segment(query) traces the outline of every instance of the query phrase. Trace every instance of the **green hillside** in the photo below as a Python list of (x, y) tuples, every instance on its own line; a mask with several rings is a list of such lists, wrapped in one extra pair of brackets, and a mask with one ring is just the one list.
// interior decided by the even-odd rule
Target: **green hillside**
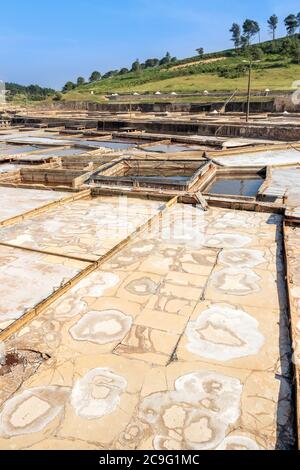
[(5, 87), (7, 92), (7, 98), (6, 96), (8, 102), (20, 103), (22, 104), (28, 102), (37, 102), (51, 98), (55, 95), (55, 90), (50, 88), (44, 88), (37, 85), (31, 85), (27, 86), (21, 85), (14, 83), (5, 83)]
[(231, 91), (236, 89), (246, 92), (247, 82), (248, 64), (244, 62), (251, 58), (253, 62), (253, 81), (252, 86), (254, 90), (291, 90), (294, 81), (300, 79), (300, 37), (296, 35), (290, 38), (284, 38), (255, 45), (239, 50), (232, 49), (210, 54), (188, 58), (183, 60), (172, 61), (166, 65), (140, 69), (136, 71), (127, 73), (115, 71), (113, 76), (109, 78), (104, 78), (98, 81), (82, 85), (62, 95), (63, 100), (78, 100), (103, 101), (105, 94), (118, 93), (128, 93), (179, 92), (201, 92), (206, 89), (210, 92), (219, 91)]

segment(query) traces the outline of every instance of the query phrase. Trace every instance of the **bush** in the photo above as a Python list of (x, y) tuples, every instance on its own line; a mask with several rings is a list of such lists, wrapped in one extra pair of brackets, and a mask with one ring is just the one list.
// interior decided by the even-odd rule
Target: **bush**
[(259, 47), (255, 47), (251, 49), (251, 56), (253, 60), (262, 60), (264, 58), (264, 54), (263, 50)]
[(247, 71), (247, 68), (242, 66), (240, 67), (230, 68), (221, 70), (219, 71), (218, 76), (222, 78), (227, 78), (231, 79), (240, 78), (246, 75)]
[(300, 43), (296, 44), (295, 45), (292, 49), (290, 54), (293, 63), (300, 64)]
[(54, 96), (53, 99), (53, 101), (61, 101), (62, 99), (62, 93), (57, 92)]

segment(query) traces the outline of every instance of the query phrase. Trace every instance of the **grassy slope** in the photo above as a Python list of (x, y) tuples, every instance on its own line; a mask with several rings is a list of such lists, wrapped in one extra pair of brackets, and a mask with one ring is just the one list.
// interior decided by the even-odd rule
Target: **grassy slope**
[[(117, 92), (121, 93), (146, 92), (200, 92), (206, 89), (210, 91), (231, 91), (237, 89), (245, 92), (247, 88), (247, 73), (242, 74), (239, 78), (225, 78), (220, 75), (220, 70), (232, 69), (243, 64), (243, 57), (228, 57), (228, 51), (221, 52), (204, 56), (204, 60), (194, 57), (179, 61), (171, 66), (143, 70), (139, 73), (129, 73), (125, 75), (120, 75), (94, 83), (85, 85), (64, 95), (64, 100), (85, 100), (101, 102), (105, 100), (104, 95), (110, 93)], [(256, 65), (253, 74), (252, 89), (257, 90), (291, 90), (293, 81), (300, 79), (300, 65), (292, 64), (290, 60), (282, 55), (269, 53), (265, 55), (261, 63)], [(216, 56), (223, 59), (215, 62)], [(94, 94), (90, 95), (92, 90)]]
[[(125, 88), (121, 87), (116, 83), (117, 87), (115, 88), (112, 82), (107, 89), (109, 92), (111, 85), (115, 91), (130, 91), (145, 92), (150, 91), (173, 92), (197, 92), (205, 90), (216, 91), (229, 91), (237, 88), (241, 91), (246, 91), (247, 85), (247, 77), (243, 77), (232, 79), (219, 77), (217, 74), (196, 74), (196, 75), (177, 77), (169, 79), (156, 81), (132, 87), (130, 86)], [(254, 71), (253, 78), (252, 89), (259, 90), (264, 90), (267, 88), (271, 90), (286, 90), (290, 89), (293, 82), (296, 77), (300, 77), (300, 66), (294, 65), (289, 68), (268, 69), (263, 71)], [(95, 90), (99, 91), (95, 86)]]

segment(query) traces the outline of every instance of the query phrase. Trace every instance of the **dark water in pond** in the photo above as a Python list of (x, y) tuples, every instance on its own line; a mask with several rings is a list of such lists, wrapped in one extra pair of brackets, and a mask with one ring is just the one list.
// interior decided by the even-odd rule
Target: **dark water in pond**
[(147, 181), (152, 181), (160, 179), (162, 179), (166, 181), (174, 181), (174, 183), (179, 183), (188, 181), (190, 178), (190, 176), (166, 176), (162, 175), (158, 176), (159, 175), (154, 176), (150, 176), (146, 175), (148, 176), (138, 177), (138, 176), (135, 178), (140, 179)]
[(150, 180), (159, 179), (168, 180), (176, 182), (184, 182), (190, 179), (194, 172), (189, 169), (180, 169), (180, 171), (168, 170), (163, 168), (151, 169), (145, 169), (141, 168), (139, 169), (135, 168), (131, 168), (126, 171), (124, 175), (126, 177), (130, 177), (140, 179)]
[(238, 178), (234, 179), (217, 179), (215, 183), (209, 188), (209, 193), (214, 194), (236, 195), (252, 197), (252, 196), (256, 196), (259, 189), (263, 183), (264, 179), (259, 177), (251, 179), (242, 179)]

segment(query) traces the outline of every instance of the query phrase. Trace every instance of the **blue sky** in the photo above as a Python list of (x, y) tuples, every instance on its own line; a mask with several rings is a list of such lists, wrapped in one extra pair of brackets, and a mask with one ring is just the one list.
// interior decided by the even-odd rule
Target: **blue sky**
[(241, 1), (235, 0), (216, 0), (212, 1), (190, 0), (27, 0), (12, 0), (1, 3), (0, 54), (0, 79), (25, 84), (35, 83), (59, 89), (68, 80), (75, 80), (80, 75), (88, 78), (91, 72), (96, 69), (102, 72), (130, 65), (137, 57), (142, 61), (150, 57), (161, 57), (168, 51), (180, 58), (194, 55), (194, 50), (198, 47), (204, 47), (207, 52), (230, 47), (230, 35), (228, 31), (233, 21), (242, 23), (246, 17), (258, 20), (262, 27), (262, 39), (269, 39), (266, 23), (267, 18), (275, 12), (282, 21), (278, 33), (284, 35), (283, 19), (290, 13), (299, 13), (300, 1), (264, 0)]

